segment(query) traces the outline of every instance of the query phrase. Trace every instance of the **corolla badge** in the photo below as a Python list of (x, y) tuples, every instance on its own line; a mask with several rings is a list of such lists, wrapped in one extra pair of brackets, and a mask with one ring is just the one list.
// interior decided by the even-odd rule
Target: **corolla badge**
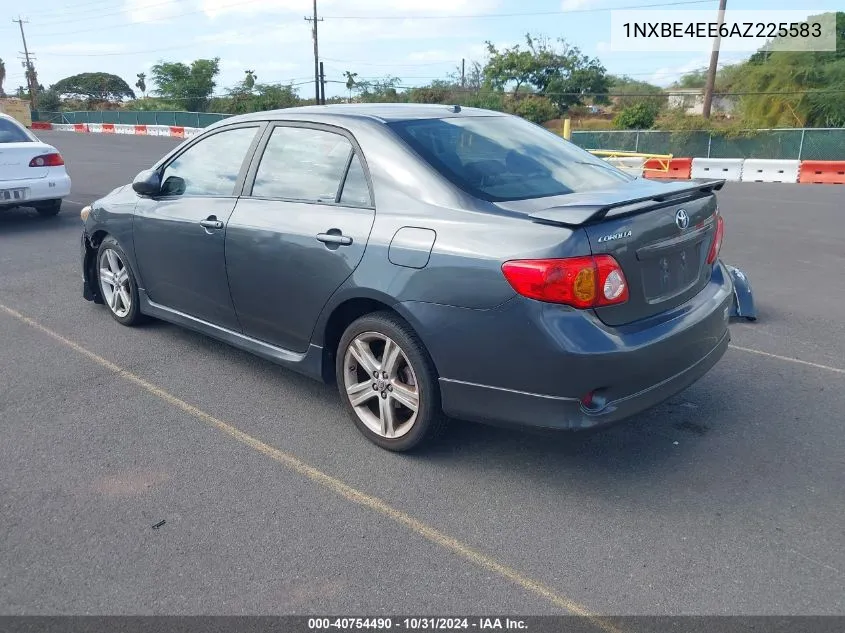
[(681, 229), (686, 229), (689, 225), (690, 219), (687, 212), (683, 209), (679, 209), (675, 215), (675, 221), (677, 226)]
[(632, 235), (632, 231), (628, 230), (629, 231), (625, 231), (603, 236), (598, 239), (598, 243), (602, 243), (616, 240), (633, 236)]

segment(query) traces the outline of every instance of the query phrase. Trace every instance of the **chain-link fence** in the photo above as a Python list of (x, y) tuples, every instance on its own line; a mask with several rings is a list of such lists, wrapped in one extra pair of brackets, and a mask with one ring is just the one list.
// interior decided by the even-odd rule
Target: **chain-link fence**
[(141, 125), (161, 125), (203, 128), (231, 115), (211, 113), (169, 111), (139, 111), (105, 110), (101, 111), (52, 112), (32, 111), (32, 121), (59, 123), (99, 123)]
[[(574, 143), (585, 149), (627, 151), (660, 154), (671, 154), (678, 157), (741, 158), (817, 160), (845, 160), (845, 128), (798, 128), (793, 129), (751, 130), (731, 134), (703, 131), (574, 131), (571, 138)], [(58, 123), (106, 123), (140, 125), (166, 125), (202, 128), (230, 116), (225, 114), (169, 111), (108, 111), (51, 112), (32, 111), (32, 121)]]
[(728, 135), (703, 131), (573, 131), (571, 141), (585, 149), (626, 151), (661, 154), (671, 154), (678, 157), (739, 158), (816, 160), (845, 160), (845, 128), (800, 128), (798, 129), (750, 130)]

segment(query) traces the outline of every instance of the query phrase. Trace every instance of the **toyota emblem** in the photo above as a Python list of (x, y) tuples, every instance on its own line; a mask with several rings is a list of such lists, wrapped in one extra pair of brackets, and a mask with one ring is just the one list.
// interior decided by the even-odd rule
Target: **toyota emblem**
[(681, 229), (686, 229), (689, 225), (690, 218), (687, 213), (684, 209), (679, 209), (675, 215), (675, 221), (677, 226)]

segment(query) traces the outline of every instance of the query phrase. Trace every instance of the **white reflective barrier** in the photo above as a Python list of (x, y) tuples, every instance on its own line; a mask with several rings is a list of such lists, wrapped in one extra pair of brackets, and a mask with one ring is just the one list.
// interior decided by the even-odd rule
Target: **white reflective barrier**
[(162, 125), (146, 125), (148, 135), (157, 136), (170, 136), (170, 127)]
[(756, 159), (746, 159), (743, 166), (742, 182), (761, 182), (774, 183), (778, 182), (787, 183), (797, 183), (799, 175), (800, 161), (796, 160), (778, 160)]
[(102, 133), (102, 123), (90, 123), (89, 122), (88, 127), (89, 132), (94, 133)]
[(115, 133), (120, 134), (135, 134), (135, 126), (127, 124), (115, 124), (114, 129), (115, 127)]
[(641, 157), (607, 157), (604, 160), (612, 165), (625, 172), (635, 176), (642, 177), (646, 159)]
[(52, 129), (60, 131), (74, 131), (75, 128), (73, 124), (52, 124)]
[(197, 135), (201, 132), (203, 128), (193, 128), (185, 127), (184, 130), (185, 134), (185, 138), (189, 138), (193, 137)]
[(691, 179), (710, 179), (714, 178), (723, 179), (731, 181), (741, 181), (744, 168), (744, 159), (712, 158), (694, 158), (692, 162)]

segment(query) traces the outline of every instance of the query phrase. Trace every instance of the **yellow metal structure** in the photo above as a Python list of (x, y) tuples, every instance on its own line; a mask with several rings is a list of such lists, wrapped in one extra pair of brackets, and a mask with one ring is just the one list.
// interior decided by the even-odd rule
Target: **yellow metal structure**
[(30, 105), (30, 101), (13, 98), (4, 98), (0, 100), (0, 111), (11, 116), (28, 128), (31, 128), (32, 124)]
[(655, 161), (659, 167), (642, 168), (644, 171), (657, 172), (668, 172), (671, 159), (673, 158), (673, 154), (654, 154), (624, 151), (604, 150), (596, 150), (590, 149), (586, 151), (611, 162), (615, 159), (636, 158), (642, 158), (644, 164), (649, 161)]

